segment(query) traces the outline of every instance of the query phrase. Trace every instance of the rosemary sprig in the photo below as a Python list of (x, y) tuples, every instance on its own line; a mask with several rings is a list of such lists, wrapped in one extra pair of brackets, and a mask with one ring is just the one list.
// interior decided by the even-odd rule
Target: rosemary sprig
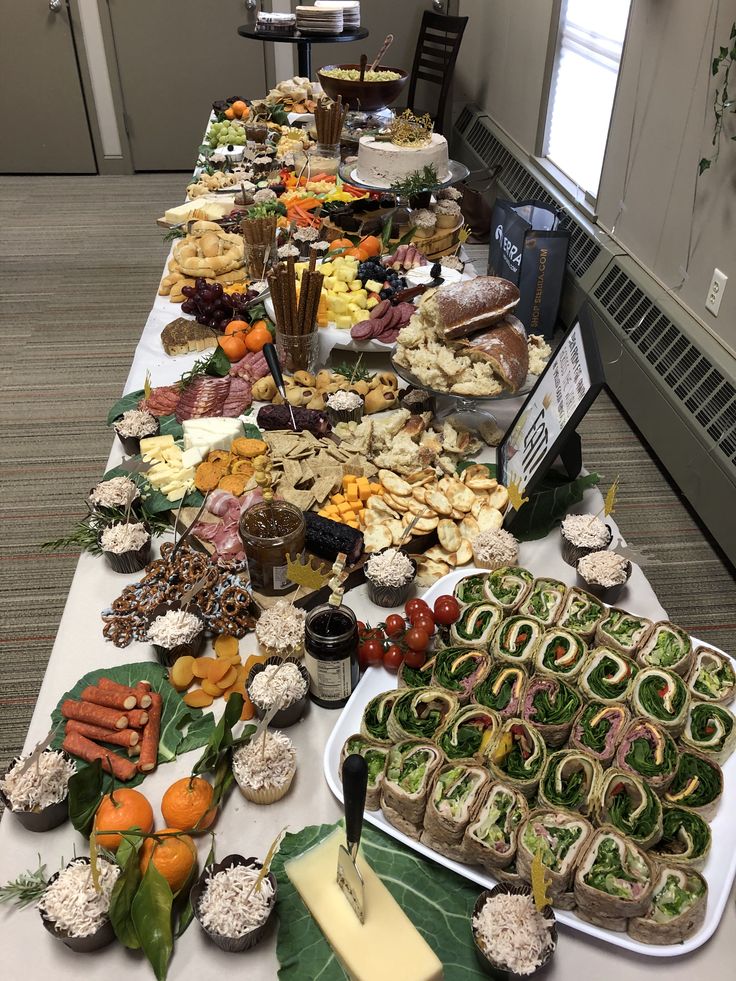
[(85, 518), (79, 521), (68, 535), (58, 539), (44, 542), (40, 546), (41, 550), (50, 551), (77, 547), (94, 555), (100, 555), (102, 551), (99, 545), (98, 537), (100, 532), (98, 528), (92, 526), (88, 523), (89, 519)]
[(391, 192), (405, 196), (411, 196), (422, 192), (431, 191), (439, 187), (439, 177), (435, 166), (431, 164), (426, 166), (420, 171), (416, 171), (409, 174), (402, 180), (392, 185)]
[(359, 364), (360, 359), (353, 365), (346, 362), (342, 362), (333, 369), (335, 374), (341, 375), (354, 382), (363, 381), (370, 381), (375, 375), (365, 367)]
[(27, 871), (22, 873), (14, 880), (7, 883), (0, 888), (0, 904), (12, 903), (16, 908), (21, 909), (35, 903), (40, 899), (47, 887), (48, 883), (45, 864), (41, 864), (41, 859), (39, 854), (39, 867), (34, 871)]
[[(93, 555), (99, 555), (102, 551), (99, 545), (99, 536), (103, 530), (113, 524), (126, 523), (126, 511), (120, 508), (108, 507), (103, 509), (91, 511), (86, 517), (77, 522), (70, 534), (59, 539), (45, 542), (40, 545), (42, 550), (50, 551), (76, 547)], [(144, 499), (141, 503), (141, 520), (147, 524), (152, 535), (160, 535), (169, 528), (168, 522), (159, 514), (148, 512)]]

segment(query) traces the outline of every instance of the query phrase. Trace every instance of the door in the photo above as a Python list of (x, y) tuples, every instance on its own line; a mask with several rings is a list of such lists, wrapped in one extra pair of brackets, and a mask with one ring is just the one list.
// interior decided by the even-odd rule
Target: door
[(97, 168), (78, 66), (67, 0), (0, 0), (0, 173), (40, 173), (94, 174)]
[(261, 98), (267, 92), (263, 44), (240, 37), (236, 28), (248, 19), (244, 0), (107, 0), (112, 23), (113, 37), (121, 83), (126, 125), (135, 171), (192, 170), (196, 149), (202, 141), (204, 126), (213, 101), (236, 95)]

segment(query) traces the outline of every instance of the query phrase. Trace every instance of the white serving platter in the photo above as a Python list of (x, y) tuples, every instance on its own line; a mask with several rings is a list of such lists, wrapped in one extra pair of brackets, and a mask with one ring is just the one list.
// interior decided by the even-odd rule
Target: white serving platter
[[(712, 833), (712, 848), (703, 872), (709, 887), (708, 903), (705, 920), (701, 929), (684, 943), (669, 945), (649, 945), (634, 940), (626, 933), (617, 933), (590, 924), (577, 917), (574, 912), (554, 909), (557, 920), (569, 927), (608, 943), (644, 955), (656, 957), (676, 957), (692, 951), (703, 945), (714, 933), (722, 917), (736, 873), (736, 752), (723, 764), (724, 790), (718, 812), (710, 825)], [(342, 747), (348, 737), (360, 731), (360, 723), (366, 705), (376, 694), (396, 688), (396, 676), (381, 668), (373, 667), (368, 669), (343, 710), (326, 744), (323, 760), (324, 773), (332, 793), (342, 802), (342, 788), (339, 772), (339, 760)], [(365, 819), (374, 826), (429, 859), (476, 883), (482, 888), (490, 888), (498, 882), (479, 867), (462, 864), (447, 858), (401, 832), (388, 822), (380, 811), (365, 811)], [(423, 597), (431, 606), (435, 599), (444, 593), (452, 593), (454, 586), (461, 578), (486, 570), (469, 567), (451, 573), (434, 584)], [(707, 646), (721, 653), (720, 649), (692, 637), (694, 647)]]

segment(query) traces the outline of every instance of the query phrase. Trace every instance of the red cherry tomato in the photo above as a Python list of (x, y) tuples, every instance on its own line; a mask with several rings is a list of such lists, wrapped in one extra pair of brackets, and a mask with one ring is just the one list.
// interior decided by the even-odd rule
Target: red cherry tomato
[(397, 637), (402, 635), (405, 629), (405, 622), (403, 617), (397, 614), (391, 614), (386, 618), (385, 625), (385, 631), (388, 637)]
[(366, 631), (366, 624), (362, 621), (357, 621), (358, 636), (362, 639)]
[(401, 664), (404, 660), (404, 655), (401, 649), (398, 645), (393, 644), (388, 647), (383, 656), (383, 664), (386, 669), (392, 672), (397, 672)]
[(435, 622), (433, 616), (430, 614), (418, 614), (412, 622), (412, 626), (426, 631), (430, 637), (434, 634), (435, 628)]
[(406, 604), (405, 608), (407, 616), (411, 621), (412, 614), (419, 610), (429, 611), (429, 606), (423, 599), (417, 598), (411, 598)]
[(404, 661), (407, 666), (413, 668), (421, 668), (426, 663), (427, 657), (426, 651), (414, 651), (410, 649), (405, 652)]
[(430, 637), (426, 630), (416, 627), (412, 627), (407, 633), (404, 639), (407, 646), (410, 650), (417, 651), (426, 651), (429, 644)]
[(434, 606), (434, 614), (436, 622), (444, 626), (448, 626), (456, 622), (460, 614), (460, 606), (457, 600), (453, 597), (449, 595), (442, 595), (436, 600)]
[(384, 651), (383, 644), (377, 639), (373, 638), (364, 641), (360, 646), (359, 651), (359, 659), (369, 665), (379, 664), (382, 660)]

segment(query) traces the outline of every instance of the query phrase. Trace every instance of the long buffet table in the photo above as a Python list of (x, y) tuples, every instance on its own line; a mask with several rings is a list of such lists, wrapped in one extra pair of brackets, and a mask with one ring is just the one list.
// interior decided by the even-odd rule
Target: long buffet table
[[(82, 554), (78, 564), (23, 750), (27, 752), (48, 732), (50, 715), (61, 694), (88, 670), (155, 659), (151, 647), (137, 642), (121, 651), (103, 639), (100, 613), (128, 582), (135, 582), (141, 574), (128, 577), (114, 573), (100, 557)], [(289, 731), (298, 752), (297, 775), (287, 796), (266, 808), (248, 802), (234, 789), (216, 822), (218, 856), (233, 852), (263, 857), (278, 827), (296, 831), (307, 825), (338, 821), (343, 810), (324, 782), (323, 748), (339, 714), (311, 705), (303, 720)], [(657, 975), (675, 981), (732, 979), (736, 912), (732, 895), (714, 937), (703, 947), (687, 956), (661, 959), (636, 955), (562, 927), (557, 951), (544, 977), (567, 981), (574, 977), (643, 981)], [(35, 908), (18, 911), (0, 906), (0, 936), (3, 942), (2, 977), (9, 980), (42, 978), (73, 979), (81, 972), (90, 981), (107, 981), (111, 978), (152, 979), (152, 970), (143, 958), (115, 944), (93, 955), (74, 954), (44, 931)], [(195, 921), (176, 945), (169, 971), (171, 981), (199, 981), (229, 970), (247, 971), (251, 979), (274, 979), (278, 971), (275, 928), (254, 950), (240, 955), (226, 954), (209, 942)], [(68, 823), (42, 836), (27, 832), (7, 812), (0, 823), (0, 884), (37, 865), (39, 853), (50, 874), (75, 854), (87, 854), (87, 843)], [(157, 296), (137, 347), (124, 391), (142, 388), (147, 369), (156, 385), (173, 383), (194, 362), (196, 355), (169, 358), (161, 349), (160, 329), (180, 312), (166, 297)], [(543, 540), (521, 544), (519, 562), (537, 575), (550, 575), (572, 584), (575, 572), (561, 560), (558, 532)], [(632, 612), (657, 620), (667, 616), (641, 569), (636, 566), (620, 604)], [(158, 804), (165, 789), (176, 779), (189, 773), (198, 750), (159, 768), (146, 779), (143, 790), (153, 805), (158, 827), (162, 824)], [(376, 622), (389, 612), (372, 606), (362, 585), (346, 594), (346, 601), (361, 619)], [(588, 491), (582, 506), (591, 513), (603, 507), (599, 491)], [(367, 360), (371, 369), (388, 369), (388, 357), (372, 354)], [(518, 409), (518, 399), (504, 403), (502, 418), (508, 421)], [(118, 465), (123, 455), (116, 440), (107, 467)], [(252, 634), (241, 642), (241, 654), (256, 650)], [(209, 837), (200, 842), (200, 861), (209, 849)], [(140, 217), (143, 221), (154, 221), (154, 215)], [(493, 459), (490, 450), (481, 458)], [(109, 407), (99, 406), (101, 416)]]

